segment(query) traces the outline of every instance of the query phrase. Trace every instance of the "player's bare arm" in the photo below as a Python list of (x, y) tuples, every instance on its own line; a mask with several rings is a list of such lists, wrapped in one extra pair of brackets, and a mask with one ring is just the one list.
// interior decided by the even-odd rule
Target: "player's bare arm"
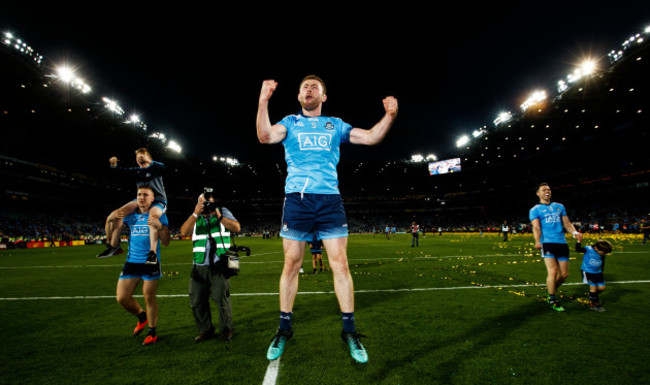
[(170, 242), (170, 234), (169, 229), (168, 227), (163, 225), (157, 218), (154, 218), (151, 222), (150, 224), (158, 231), (159, 235), (159, 239), (164, 246), (168, 246)]
[(531, 222), (532, 224), (532, 231), (534, 236), (535, 242), (535, 249), (539, 249), (538, 250), (542, 248), (541, 241), (541, 225), (539, 219), (535, 219)]
[(277, 83), (273, 80), (265, 80), (262, 85), (259, 101), (256, 125), (257, 125), (257, 136), (260, 143), (267, 144), (277, 143), (283, 140), (286, 135), (286, 128), (281, 125), (271, 125), (268, 109), (268, 103), (273, 93), (277, 87)]
[(571, 234), (580, 242), (581, 242), (582, 238), (582, 234), (577, 231), (574, 226), (570, 221), (568, 217), (563, 215), (562, 219), (563, 225), (566, 231)]
[(366, 145), (375, 145), (381, 142), (385, 137), (392, 126), (395, 119), (396, 119), (398, 111), (398, 103), (396, 98), (389, 96), (384, 99), (383, 102), (385, 113), (381, 120), (370, 129), (368, 130), (357, 128), (352, 129), (350, 133), (350, 143)]

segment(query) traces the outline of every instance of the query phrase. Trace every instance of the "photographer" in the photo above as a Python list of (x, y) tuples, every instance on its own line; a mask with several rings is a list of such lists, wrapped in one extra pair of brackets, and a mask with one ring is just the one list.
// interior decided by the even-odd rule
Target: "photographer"
[(229, 277), (226, 254), (231, 245), (230, 232), (240, 232), (240, 224), (228, 209), (216, 207), (211, 188), (206, 188), (198, 200), (193, 212), (181, 227), (180, 232), (182, 236), (192, 236), (193, 250), (193, 266), (190, 278), (189, 297), (194, 318), (200, 333), (194, 338), (197, 343), (216, 337), (212, 319), (209, 298), (213, 299), (219, 307), (219, 313), (221, 336), (223, 340), (230, 340), (233, 336)]

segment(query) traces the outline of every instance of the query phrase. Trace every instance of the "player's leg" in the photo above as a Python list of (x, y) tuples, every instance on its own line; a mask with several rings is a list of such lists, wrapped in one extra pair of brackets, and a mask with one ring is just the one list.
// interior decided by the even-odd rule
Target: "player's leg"
[(292, 310), (298, 288), (299, 275), (299, 271), (303, 264), (305, 245), (306, 241), (301, 241), (285, 238), (283, 238), (284, 258), (284, 264), (282, 274), (280, 280), (280, 310), (289, 314)]
[(553, 309), (559, 311), (565, 311), (559, 304), (556, 298), (556, 293), (557, 287), (556, 283), (560, 268), (557, 260), (553, 257), (543, 257), (547, 271), (547, 279), (546, 279), (548, 295), (547, 302), (550, 303)]
[(337, 297), (342, 315), (343, 329), (340, 337), (349, 348), (352, 358), (359, 363), (366, 363), (369, 359), (366, 351), (359, 339), (362, 335), (358, 334), (356, 331), (354, 311), (354, 287), (352, 277), (350, 273), (347, 255), (347, 237), (323, 239), (323, 243), (328, 255), (328, 259), (333, 276), (335, 293)]
[(558, 265), (558, 269), (557, 273), (555, 286), (555, 290), (559, 289), (560, 285), (564, 283), (568, 277), (569, 273), (569, 264), (568, 260), (561, 259), (557, 261)]
[(138, 320), (133, 332), (134, 337), (135, 336), (139, 335), (144, 329), (148, 322), (147, 313), (143, 310), (138, 301), (133, 298), (133, 294), (137, 286), (141, 279), (139, 278), (125, 278), (118, 280), (116, 292), (116, 297), (117, 301), (124, 309), (138, 318)]
[(280, 292), (280, 324), (278, 330), (271, 343), (267, 351), (267, 359), (274, 360), (280, 357), (283, 353), (286, 343), (293, 336), (292, 321), (292, 310), (298, 287), (299, 273), (304, 259), (305, 241), (301, 241), (287, 238), (283, 238), (284, 256), (285, 260), (279, 286)]
[(317, 271), (317, 255), (316, 253), (312, 253), (312, 261), (313, 273), (316, 273)]
[[(159, 238), (157, 229), (153, 226), (149, 225), (150, 246), (150, 250), (156, 252), (158, 246), (158, 242)], [(149, 212), (150, 219), (159, 220), (163, 213), (162, 207), (157, 204), (153, 204)]]
[(157, 336), (156, 332), (158, 317), (158, 307), (156, 295), (158, 284), (158, 279), (143, 280), (143, 294), (149, 322), (149, 327), (148, 334), (143, 343), (143, 345), (151, 345), (157, 342)]
[(111, 246), (116, 247), (120, 247), (120, 241), (122, 226), (122, 218), (127, 216), (134, 212), (137, 208), (137, 201), (132, 201), (127, 203), (118, 209), (114, 211), (115, 215), (119, 220), (114, 222), (114, 226), (112, 226), (110, 234)]
[(142, 313), (143, 309), (133, 296), (134, 291), (141, 279), (139, 278), (129, 278), (125, 279), (119, 279), (117, 284), (116, 295), (117, 302), (127, 311), (132, 314), (136, 316)]
[(354, 311), (354, 292), (353, 281), (349, 269), (347, 255), (347, 237), (342, 237), (338, 238), (323, 239), (323, 243), (327, 252), (330, 268), (333, 275), (334, 287), (341, 311), (346, 313), (350, 313)]

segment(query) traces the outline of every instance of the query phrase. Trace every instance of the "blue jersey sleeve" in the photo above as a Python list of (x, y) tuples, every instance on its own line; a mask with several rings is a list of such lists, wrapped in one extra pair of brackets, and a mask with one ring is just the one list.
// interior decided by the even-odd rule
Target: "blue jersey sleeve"
[(349, 124), (341, 120), (339, 130), (341, 139), (341, 143), (346, 143), (350, 141), (350, 133), (353, 127)]
[(538, 206), (534, 206), (534, 207), (530, 209), (529, 214), (529, 219), (531, 222), (535, 219), (539, 219), (539, 216), (537, 210), (536, 211), (537, 207)]

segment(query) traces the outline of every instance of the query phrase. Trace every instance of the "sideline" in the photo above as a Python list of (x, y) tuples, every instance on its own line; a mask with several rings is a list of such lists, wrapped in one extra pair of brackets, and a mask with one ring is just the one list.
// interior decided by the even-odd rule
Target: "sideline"
[(279, 369), (280, 357), (277, 358), (277, 359), (270, 362), (267, 368), (267, 369), (262, 385), (275, 385), (278, 377)]
[[(499, 289), (510, 288), (533, 287), (542, 287), (547, 285), (546, 284), (525, 284), (503, 285), (464, 286), (446, 287), (414, 288), (392, 289), (355, 290), (355, 294), (374, 293), (407, 292), (422, 292), (452, 290), (483, 289)], [(0, 297), (0, 301), (20, 301), (43, 300), (67, 300), (90, 299), (114, 299), (115, 295), (105, 296), (78, 296), (22, 297)], [(267, 293), (231, 293), (231, 297), (266, 296), (278, 296), (279, 292), (271, 292)], [(639, 284), (650, 283), (650, 280), (632, 280), (628, 281), (619, 281), (607, 282), (608, 285), (615, 284)], [(317, 291), (313, 292), (298, 292), (297, 295), (329, 295), (334, 294), (334, 291)], [(158, 294), (157, 298), (186, 298), (189, 294)], [(563, 285), (571, 286), (586, 285), (581, 282), (565, 283)], [(134, 297), (142, 297), (142, 295), (134, 295)]]

